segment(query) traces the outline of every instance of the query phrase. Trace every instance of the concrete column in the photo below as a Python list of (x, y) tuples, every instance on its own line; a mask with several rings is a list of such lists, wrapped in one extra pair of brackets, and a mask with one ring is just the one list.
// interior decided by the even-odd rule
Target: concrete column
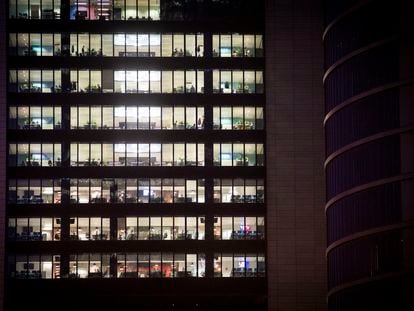
[(305, 0), (268, 0), (266, 4), (266, 21), (265, 42), (266, 72), (267, 190), (267, 261), (269, 310), (326, 310), (326, 293), (325, 224), (324, 201), (325, 197), (323, 164), (324, 158), (324, 140), (323, 127), (324, 103), (322, 79), (323, 71), (323, 56), (322, 33), (323, 26), (321, 1)]

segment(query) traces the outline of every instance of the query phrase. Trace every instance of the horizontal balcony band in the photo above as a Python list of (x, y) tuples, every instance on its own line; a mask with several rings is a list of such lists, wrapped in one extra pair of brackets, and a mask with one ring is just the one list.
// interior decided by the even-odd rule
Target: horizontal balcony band
[(324, 41), (327, 34), (336, 24), (346, 17), (351, 14), (355, 11), (373, 2), (373, 0), (366, 0), (364, 1), (360, 1), (358, 4), (358, 1), (355, 5), (343, 12), (334, 19), (327, 25), (326, 25), (322, 36), (322, 40)]
[(405, 180), (414, 179), (414, 173), (405, 173), (407, 174), (402, 174), (390, 177), (372, 181), (367, 183), (363, 184), (357, 186), (344, 191), (336, 195), (329, 200), (325, 205), (325, 214), (329, 208), (334, 204), (344, 198), (365, 190), (377, 187), (383, 185), (396, 182), (400, 182)]
[(182, 33), (229, 33), (233, 32), (240, 33), (263, 33), (265, 28), (264, 19), (257, 17), (257, 19), (250, 19), (255, 16), (249, 16), (249, 21), (244, 17), (237, 18), (237, 17), (217, 19), (210, 19), (206, 21), (199, 20), (195, 21), (145, 21), (141, 20), (123, 21), (99, 21), (63, 20), (40, 20), (18, 19), (8, 19), (8, 32), (43, 32), (53, 30), (53, 32), (89, 32), (100, 33), (131, 32), (164, 32), (169, 33), (173, 32)]
[(323, 77), (323, 83), (324, 85), (326, 81), (330, 74), (337, 68), (348, 61), (349, 60), (365, 52), (370, 51), (375, 48), (386, 44), (396, 40), (400, 37), (397, 36), (393, 36), (388, 38), (371, 43), (370, 44), (355, 50), (344, 56), (338, 60), (327, 69)]
[(375, 276), (367, 278), (364, 278), (350, 282), (348, 282), (338, 286), (336, 286), (328, 291), (327, 295), (328, 299), (332, 295), (344, 290), (366, 284), (375, 282), (394, 278), (403, 277), (407, 275), (413, 275), (414, 271), (412, 270), (406, 270), (408, 271), (393, 272), (389, 273), (379, 274)]
[(378, 140), (382, 138), (405, 133), (412, 131), (414, 131), (414, 126), (410, 126), (402, 128), (398, 128), (382, 132), (357, 140), (349, 144), (344, 146), (330, 154), (326, 159), (324, 163), (324, 168), (326, 169), (330, 162), (332, 162), (334, 159), (342, 154), (362, 145), (369, 143), (373, 141)]
[(48, 241), (41, 242), (35, 241), (25, 242), (21, 241), (17, 242), (8, 242), (6, 248), (8, 253), (23, 254), (68, 254), (91, 253), (126, 253), (161, 252), (165, 253), (172, 252), (195, 253), (211, 252), (222, 253), (264, 253), (266, 248), (266, 244), (265, 240), (244, 240), (240, 241), (218, 240), (202, 240), (166, 241), (158, 240), (136, 241)]
[(369, 236), (374, 235), (382, 234), (382, 233), (395, 230), (399, 230), (407, 228), (414, 227), (414, 221), (407, 221), (409, 222), (404, 222), (378, 227), (373, 228), (355, 233), (351, 234), (334, 242), (329, 245), (326, 251), (326, 256), (328, 256), (331, 251), (341, 246), (346, 243)]
[[(90, 309), (97, 309), (107, 310), (110, 304), (112, 310), (137, 310), (137, 307), (143, 307), (142, 310), (171, 310), (172, 306), (187, 306), (186, 310), (198, 310), (201, 306), (202, 310), (212, 310), (211, 305), (215, 306), (214, 310), (219, 310), (226, 305), (230, 311), (234, 305), (250, 305), (254, 311), (258, 305), (258, 298), (261, 305), (265, 305), (266, 297), (267, 279), (263, 277), (254, 277), (222, 278), (204, 277), (202, 278), (81, 278), (41, 279), (7, 279), (6, 283), (10, 292), (16, 293), (17, 298), (23, 287), (27, 293), (25, 298), (32, 297), (37, 301), (49, 302), (52, 309), (69, 297), (78, 297), (64, 304), (74, 306), (72, 310), (79, 309), (79, 300), (85, 307), (85, 301), (89, 302)], [(15, 308), (17, 303), (12, 299), (9, 303)], [(89, 290), (84, 290), (86, 285)], [(158, 299), (153, 299), (155, 294)], [(205, 309), (204, 306), (210, 306)], [(33, 308), (31, 304), (29, 308)]]
[(111, 203), (111, 204), (66, 204), (59, 205), (37, 204), (12, 204), (8, 204), (7, 217), (121, 217), (158, 216), (203, 216), (207, 217), (220, 216), (265, 216), (266, 210), (264, 203), (233, 203), (211, 204), (207, 203), (191, 204), (193, 203), (182, 204), (178, 203), (170, 204), (162, 204), (156, 203), (146, 204), (142, 203), (134, 204)]
[(163, 57), (73, 57), (22, 57), (16, 56), (8, 58), (8, 67), (15, 69), (29, 69), (31, 68), (36, 69), (40, 68), (45, 69), (75, 68), (80, 69), (84, 68), (89, 69), (102, 69), (125, 70), (131, 69), (138, 70), (172, 70), (185, 69), (189, 70), (234, 69), (244, 69), (259, 70), (264, 68), (264, 58), (218, 58), (196, 57), (174, 57), (169, 58)]
[(115, 143), (129, 142), (140, 143), (163, 143), (185, 142), (214, 143), (241, 142), (248, 143), (250, 142), (265, 143), (265, 134), (263, 130), (169, 130), (104, 130), (100, 129), (98, 130), (9, 130), (7, 136), (8, 142), (75, 142), (85, 142), (98, 143), (96, 142)]
[(394, 82), (388, 84), (382, 85), (353, 96), (338, 104), (326, 113), (323, 123), (325, 127), (329, 119), (336, 113), (342, 109), (363, 99), (376, 94), (393, 89), (394, 88), (403, 87), (408, 86), (414, 84), (414, 79), (407, 80)]
[(24, 179), (33, 178), (51, 178), (55, 179), (60, 178), (148, 178), (214, 178), (263, 178), (267, 170), (263, 167), (211, 167), (207, 166), (201, 167), (142, 167), (144, 166), (116, 167), (91, 166), (89, 167), (8, 167), (8, 178), (20, 178)]
[(218, 105), (222, 106), (229, 105), (242, 105), (265, 106), (265, 94), (132, 94), (110, 93), (98, 94), (100, 93), (8, 93), (7, 98), (9, 106), (17, 104), (22, 105), (23, 102), (25, 106), (29, 104), (38, 105), (54, 105), (58, 104), (75, 106), (76, 105), (109, 105), (113, 106), (120, 105), (153, 105), (200, 106), (207, 106)]

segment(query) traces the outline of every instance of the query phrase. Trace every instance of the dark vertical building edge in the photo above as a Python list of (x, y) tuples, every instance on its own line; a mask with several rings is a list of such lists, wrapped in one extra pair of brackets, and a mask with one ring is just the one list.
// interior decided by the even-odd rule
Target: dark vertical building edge
[[(0, 3), (0, 79), (0, 189), (6, 189), (6, 143), (7, 116), (6, 113), (6, 92), (7, 88), (6, 81), (6, 69), (7, 65), (6, 60), (6, 11), (7, 1)], [(5, 240), (4, 238), (6, 230), (6, 198), (5, 191), (0, 191), (0, 236), (2, 237), (0, 240), (0, 310), (4, 310), (4, 282), (5, 276), (4, 272), (5, 260)]]

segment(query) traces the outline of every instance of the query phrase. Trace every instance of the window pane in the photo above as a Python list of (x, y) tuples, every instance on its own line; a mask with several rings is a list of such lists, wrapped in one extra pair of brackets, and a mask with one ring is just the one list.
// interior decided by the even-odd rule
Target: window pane
[(257, 107), (256, 110), (256, 129), (260, 130), (264, 128), (264, 123), (263, 108), (259, 107)]
[(138, 92), (141, 93), (149, 93), (149, 71), (138, 71)]
[(165, 129), (173, 129), (173, 108), (171, 107), (162, 107), (162, 128)]
[(220, 56), (223, 57), (231, 57), (232, 53), (231, 46), (231, 35), (221, 35), (220, 38)]
[(53, 34), (42, 34), (42, 42), (41, 55), (44, 56), (53, 56), (53, 51), (54, 47), (53, 40)]
[(150, 107), (150, 129), (161, 129), (161, 107)]
[(160, 34), (150, 34), (150, 51), (149, 56), (152, 57), (160, 57), (161, 55), (161, 50), (160, 52), (161, 46), (161, 41)]
[(204, 93), (204, 71), (197, 70), (197, 93)]
[(244, 38), (244, 56), (247, 57), (254, 57), (255, 55), (255, 39), (254, 35), (245, 35)]
[(243, 71), (236, 70), (232, 72), (232, 92), (235, 93), (243, 93)]
[(232, 255), (228, 255), (224, 254), (222, 256), (222, 267), (221, 271), (222, 273), (222, 277), (233, 277), (233, 259)]
[(247, 93), (254, 93), (256, 92), (255, 77), (255, 72), (253, 71), (245, 71), (244, 74), (244, 92)]
[(148, 19), (149, 13), (148, 0), (138, 0), (138, 18), (143, 20)]
[(213, 35), (212, 38), (212, 49), (213, 47), (212, 56), (214, 57), (218, 57), (219, 55), (220, 47), (220, 35)]
[(133, 20), (137, 18), (137, 13), (136, 0), (125, 0), (126, 4), (126, 19), (129, 20)]
[(125, 34), (115, 34), (114, 37), (114, 56), (119, 57), (125, 56), (125, 42), (126, 44), (125, 38)]
[(148, 57), (149, 55), (149, 35), (147, 34), (139, 34), (138, 37), (138, 56), (143, 57)]
[(204, 56), (204, 35), (202, 34), (198, 34), (196, 37), (197, 42), (196, 43), (196, 49), (197, 57), (201, 57)]
[(172, 71), (162, 71), (162, 93), (172, 93), (173, 89), (172, 80)]
[(174, 71), (174, 93), (184, 93), (184, 71)]
[(54, 92), (54, 86), (53, 71), (51, 70), (43, 70), (42, 73), (42, 93), (49, 93)]
[(256, 82), (255, 80), (256, 86), (256, 93), (263, 93), (264, 89), (263, 74), (263, 72), (261, 71), (257, 71), (256, 74)]
[(195, 93), (196, 91), (196, 71), (186, 71), (186, 93)]
[(235, 57), (242, 57), (243, 53), (243, 37), (242, 35), (234, 34), (232, 36), (232, 56)]
[(30, 9), (29, 14), (30, 12), (30, 18), (33, 19), (40, 19), (41, 17), (41, 11), (40, 0), (31, 0), (30, 3)]
[(150, 71), (150, 92), (153, 93), (161, 93), (161, 72), (159, 71)]
[(126, 71), (126, 93), (136, 93), (137, 91), (137, 71)]
[(125, 0), (114, 0), (114, 6), (113, 19), (116, 20), (125, 20)]
[(136, 57), (137, 55), (137, 35), (135, 34), (126, 34), (126, 52), (125, 56), (132, 57)]
[(186, 259), (186, 264), (187, 276), (190, 277), (196, 277), (197, 275), (197, 255), (195, 254), (187, 254)]
[(90, 49), (89, 48), (89, 34), (87, 33), (81, 34), (83, 33), (79, 34), (78, 35), (78, 44), (79, 56), (88, 56), (89, 54)]
[[(113, 35), (111, 34), (102, 34), (102, 55), (105, 56), (113, 56), (113, 47), (114, 49), (113, 42)], [(117, 56), (119, 55), (114, 55)], [(115, 11), (115, 8), (114, 9)]]
[(148, 130), (149, 128), (150, 116), (149, 107), (140, 107), (142, 106), (138, 107), (138, 122), (139, 120), (138, 128)]
[(170, 34), (162, 34), (162, 57), (169, 57), (173, 56), (172, 53), (173, 48), (172, 47), (172, 35)]
[(163, 217), (162, 220), (162, 239), (165, 240), (172, 240), (173, 238), (173, 217)]
[(232, 84), (231, 86), (232, 79), (232, 75), (231, 71), (220, 71), (220, 92), (223, 93), (231, 93), (232, 89)]
[(29, 54), (29, 34), (25, 33), (19, 33), (17, 37), (18, 44), (18, 48), (17, 53), (19, 56), (28, 56)]
[(263, 36), (261, 35), (256, 35), (256, 47), (255, 45), (256, 50), (255, 53), (256, 57), (263, 57)]
[(180, 34), (174, 34), (173, 37), (173, 51), (172, 56), (177, 57), (183, 57), (184, 55), (184, 35)]
[(185, 37), (185, 46), (186, 44), (185, 51), (185, 56), (196, 56), (196, 36), (192, 34), (186, 34)]
[(103, 114), (102, 127), (105, 129), (112, 129), (113, 127), (113, 107), (103, 107)]
[(160, 0), (150, 0), (149, 3), (150, 3), (149, 12), (149, 19), (152, 20), (159, 20), (160, 18)]
[(90, 37), (90, 56), (102, 56), (101, 39), (101, 34), (91, 34)]
[(159, 253), (151, 253), (150, 258), (150, 277), (157, 278), (158, 278), (162, 276), (161, 269), (161, 254)]

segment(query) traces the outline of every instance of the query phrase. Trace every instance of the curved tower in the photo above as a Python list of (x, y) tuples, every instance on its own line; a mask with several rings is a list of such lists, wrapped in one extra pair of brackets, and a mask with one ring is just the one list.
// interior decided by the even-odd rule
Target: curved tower
[(328, 246), (327, 251), (329, 282), (328, 300), (330, 310), (374, 310), (383, 309), (404, 310), (413, 306), (414, 279), (413, 275), (414, 259), (414, 58), (412, 4), (407, 1), (394, 1), (392, 6), (384, 1), (347, 1), (327, 0), (325, 28), (323, 37), (325, 49), (325, 70), (324, 79), (326, 112), (324, 122), (326, 137), (326, 159), (325, 163), (327, 194), (326, 212), (328, 225)]

